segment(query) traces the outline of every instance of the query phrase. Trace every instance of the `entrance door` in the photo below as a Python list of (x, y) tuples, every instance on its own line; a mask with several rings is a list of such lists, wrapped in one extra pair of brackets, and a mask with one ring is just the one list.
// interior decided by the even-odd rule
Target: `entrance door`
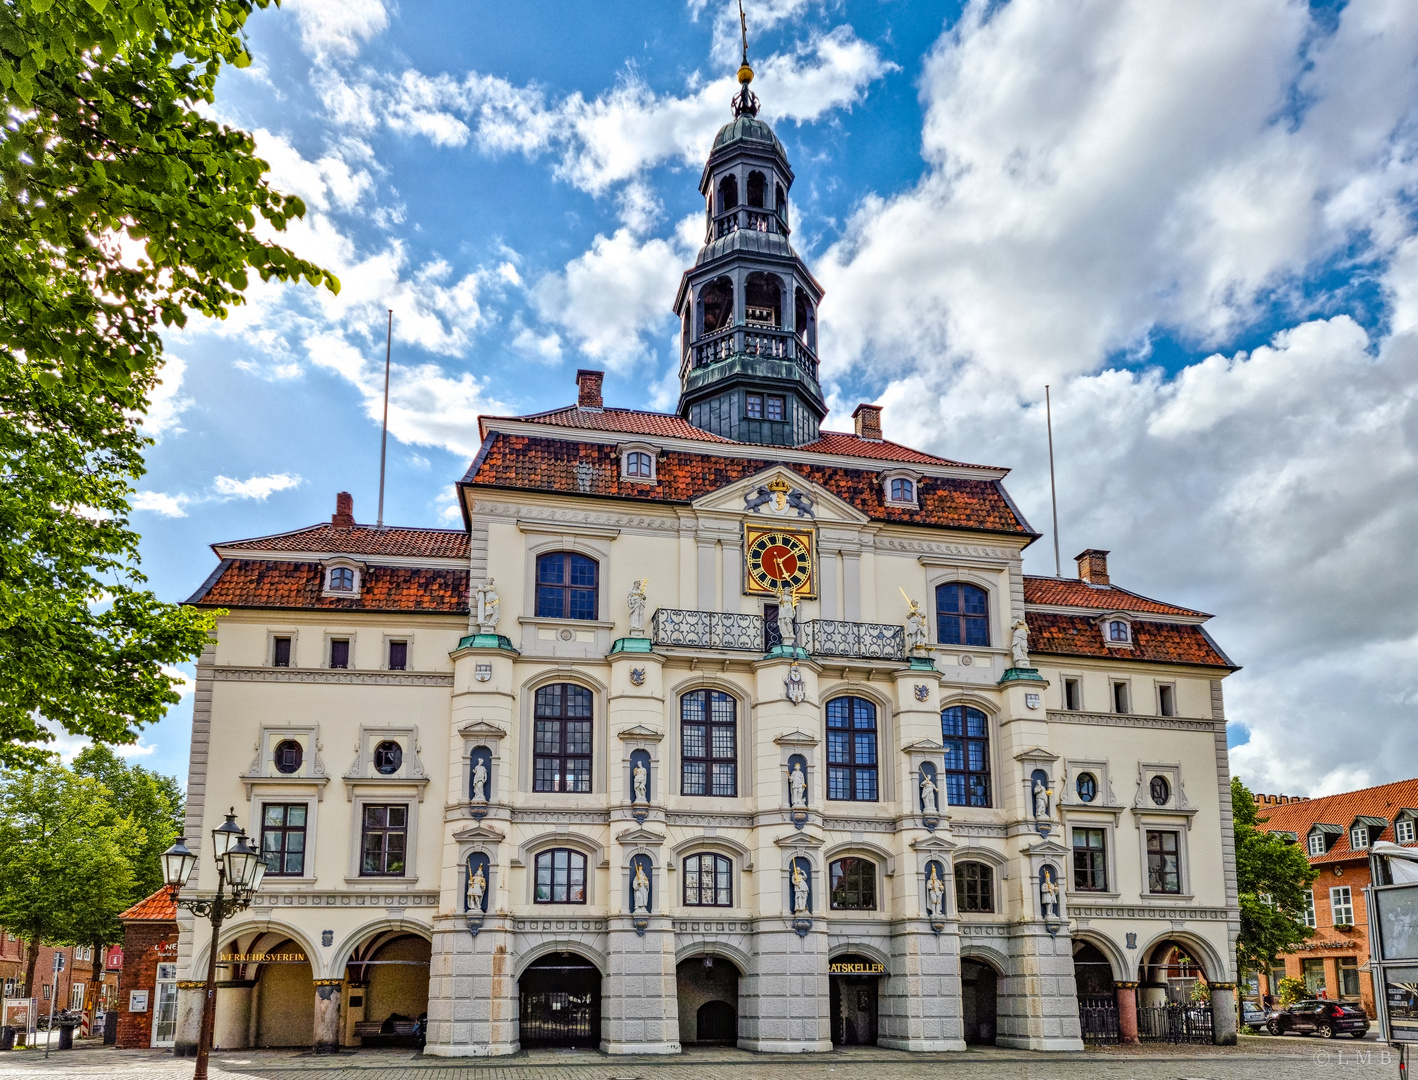
[(177, 1022), (177, 965), (173, 963), (159, 963), (157, 967), (156, 997), (153, 1016), (152, 1046), (157, 1047), (169, 1047), (174, 1045)]
[(962, 959), (961, 968), (963, 1027), (965, 1041), (970, 1044), (994, 1044), (996, 1033), (996, 1004), (997, 978), (995, 970), (986, 964)]
[(600, 973), (594, 966), (574, 955), (547, 958), (528, 967), (519, 981), (520, 1010), (519, 1015), (520, 1041), (523, 1046), (552, 1046), (569, 1047), (598, 1045), (600, 1030)]
[[(872, 974), (848, 974), (830, 973), (830, 1006), (832, 1022), (832, 1041), (834, 1045), (875, 1045), (877, 1040), (878, 1016), (878, 992), (879, 976)], [(833, 962), (832, 967), (863, 968), (870, 970), (880, 966), (858, 957), (843, 957)]]

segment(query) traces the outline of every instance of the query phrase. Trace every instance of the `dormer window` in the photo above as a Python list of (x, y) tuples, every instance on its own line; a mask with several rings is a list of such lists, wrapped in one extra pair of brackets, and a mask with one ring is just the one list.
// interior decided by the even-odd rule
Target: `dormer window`
[(914, 508), (918, 507), (919, 478), (916, 474), (899, 471), (895, 471), (882, 474), (883, 493), (887, 505)]
[(1369, 832), (1367, 827), (1363, 825), (1352, 828), (1350, 834), (1350, 841), (1351, 849), (1356, 850), (1365, 849), (1369, 847)]
[(622, 445), (619, 449), (621, 460), (621, 479), (644, 483), (656, 483), (656, 471), (657, 451), (653, 446), (638, 443)]
[(908, 479), (896, 479), (891, 481), (891, 501), (896, 502), (914, 501), (914, 483)]
[(354, 592), (354, 570), (346, 567), (335, 567), (330, 570), (328, 587), (330, 591), (339, 592)]
[(1130, 641), (1130, 636), (1128, 624), (1124, 621), (1120, 620), (1113, 620), (1108, 623), (1109, 641), (1120, 643), (1126, 643)]
[(1102, 616), (1098, 621), (1105, 646), (1112, 648), (1131, 648), (1134, 643), (1132, 637), (1132, 620), (1126, 613), (1114, 612)]
[(363, 566), (359, 563), (343, 557), (330, 560), (325, 566), (323, 594), (329, 596), (352, 597), (359, 594), (362, 582)]
[(1323, 833), (1315, 832), (1310, 835), (1308, 839), (1308, 851), (1311, 856), (1320, 856), (1326, 853), (1325, 837)]

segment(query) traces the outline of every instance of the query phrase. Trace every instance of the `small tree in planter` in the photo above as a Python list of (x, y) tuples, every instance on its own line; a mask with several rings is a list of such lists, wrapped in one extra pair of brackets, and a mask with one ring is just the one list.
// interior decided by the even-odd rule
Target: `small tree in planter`
[(1279, 981), (1278, 994), (1280, 1004), (1285, 1008), (1308, 996), (1308, 988), (1303, 979), (1294, 977), (1284, 977)]

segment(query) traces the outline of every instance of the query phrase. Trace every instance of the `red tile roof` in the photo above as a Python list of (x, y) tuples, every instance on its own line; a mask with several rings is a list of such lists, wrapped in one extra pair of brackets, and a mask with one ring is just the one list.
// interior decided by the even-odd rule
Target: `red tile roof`
[[(559, 492), (629, 499), (651, 503), (684, 504), (733, 482), (753, 476), (774, 463), (772, 448), (754, 445), (754, 453), (721, 456), (663, 449), (658, 457), (656, 486), (622, 480), (616, 448), (604, 444), (496, 433), (490, 435), (462, 483), (471, 486)], [(786, 467), (849, 503), (873, 519), (930, 526), (1034, 536), (1026, 521), (1018, 515), (997, 480), (927, 477), (919, 482), (920, 510), (890, 506), (885, 503), (879, 475), (875, 471), (791, 461)]]
[(944, 465), (989, 468), (985, 466), (974, 466), (930, 455), (920, 451), (884, 440), (867, 440), (848, 433), (822, 431), (820, 440), (797, 448), (805, 451), (834, 454), (905, 463)]
[(1105, 645), (1101, 630), (1096, 620), (1087, 616), (1026, 611), (1029, 634), (1029, 650), (1031, 654), (1100, 657), (1123, 661), (1129, 660), (1159, 663), (1185, 664), (1236, 669), (1200, 626), (1138, 621), (1132, 624), (1133, 645), (1131, 649), (1111, 648)]
[(1088, 608), (1102, 611), (1113, 610), (1150, 614), (1207, 617), (1206, 613), (1160, 602), (1112, 585), (1094, 586), (1077, 579), (1024, 576), (1024, 595), (1026, 604), (1053, 605)]
[(1368, 851), (1361, 849), (1357, 851), (1350, 846), (1349, 827), (1359, 815), (1383, 818), (1387, 823), (1382, 833), (1371, 833), (1371, 842), (1382, 839), (1397, 843), (1393, 824), (1399, 812), (1406, 808), (1418, 809), (1418, 779), (1410, 779), (1364, 789), (1291, 803), (1258, 807), (1261, 831), (1296, 833), (1302, 846), (1313, 825), (1319, 823), (1341, 826), (1344, 831), (1325, 855), (1308, 857), (1311, 864), (1326, 864), (1368, 858)]
[(125, 921), (177, 921), (176, 889), (165, 885), (148, 897), (138, 902), (119, 915), (119, 919)]
[(427, 557), (467, 559), (469, 552), (468, 536), (463, 530), (398, 527), (379, 528), (369, 525), (345, 527), (322, 523), (312, 526), (271, 536), (226, 542), (212, 546), (219, 549), (300, 552), (341, 553), (350, 555)]
[(187, 602), (198, 606), (249, 608), (421, 612), (447, 614), (468, 614), (468, 569), (369, 566), (364, 573), (359, 596), (323, 596), (323, 569), (320, 563), (225, 559), (209, 579)]
[(519, 417), (489, 417), (484, 419), (512, 419), (534, 423), (613, 432), (693, 439), (715, 442), (732, 443), (728, 439), (695, 427), (677, 415), (621, 408), (590, 409), (570, 406), (552, 411)]

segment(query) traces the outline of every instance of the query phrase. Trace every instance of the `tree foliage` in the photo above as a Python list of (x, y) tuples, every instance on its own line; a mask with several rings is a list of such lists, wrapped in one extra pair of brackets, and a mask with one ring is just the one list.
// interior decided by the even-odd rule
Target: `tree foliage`
[(127, 499), (143, 471), (140, 421), (161, 366), (161, 327), (184, 324), (190, 311), (221, 318), (241, 299), (250, 276), (339, 288), (333, 276), (271, 241), (305, 206), (271, 189), (250, 135), (209, 118), (222, 64), (247, 65), (243, 23), (265, 0), (5, 0), (0, 12), (0, 446), (0, 765), (40, 765), (49, 733), (37, 716), (99, 741), (126, 742), (179, 699), (163, 667), (192, 657), (205, 645), (210, 617), (155, 600), (138, 571), (137, 535), (129, 528)]
[(1255, 970), (1273, 965), (1280, 953), (1288, 952), (1313, 935), (1313, 930), (1304, 924), (1308, 888), (1318, 876), (1298, 844), (1257, 828), (1261, 820), (1252, 794), (1237, 777), (1231, 781), (1238, 889), (1241, 914), (1241, 930), (1237, 944), (1238, 967), (1243, 970)]
[(110, 801), (119, 814), (141, 828), (144, 838), (129, 851), (134, 877), (129, 904), (151, 895), (164, 884), (161, 855), (181, 832), (184, 814), (184, 797), (176, 779), (126, 762), (106, 746), (94, 745), (83, 750), (74, 760), (73, 771), (76, 775), (95, 779), (110, 792)]
[(107, 789), (95, 779), (79, 776), (55, 763), (30, 771), (0, 773), (0, 927), (30, 944), (25, 986), (33, 987), (39, 944), (87, 944), (122, 940), (117, 917), (130, 903), (135, 885), (130, 853), (145, 842), (143, 830), (118, 812)]

